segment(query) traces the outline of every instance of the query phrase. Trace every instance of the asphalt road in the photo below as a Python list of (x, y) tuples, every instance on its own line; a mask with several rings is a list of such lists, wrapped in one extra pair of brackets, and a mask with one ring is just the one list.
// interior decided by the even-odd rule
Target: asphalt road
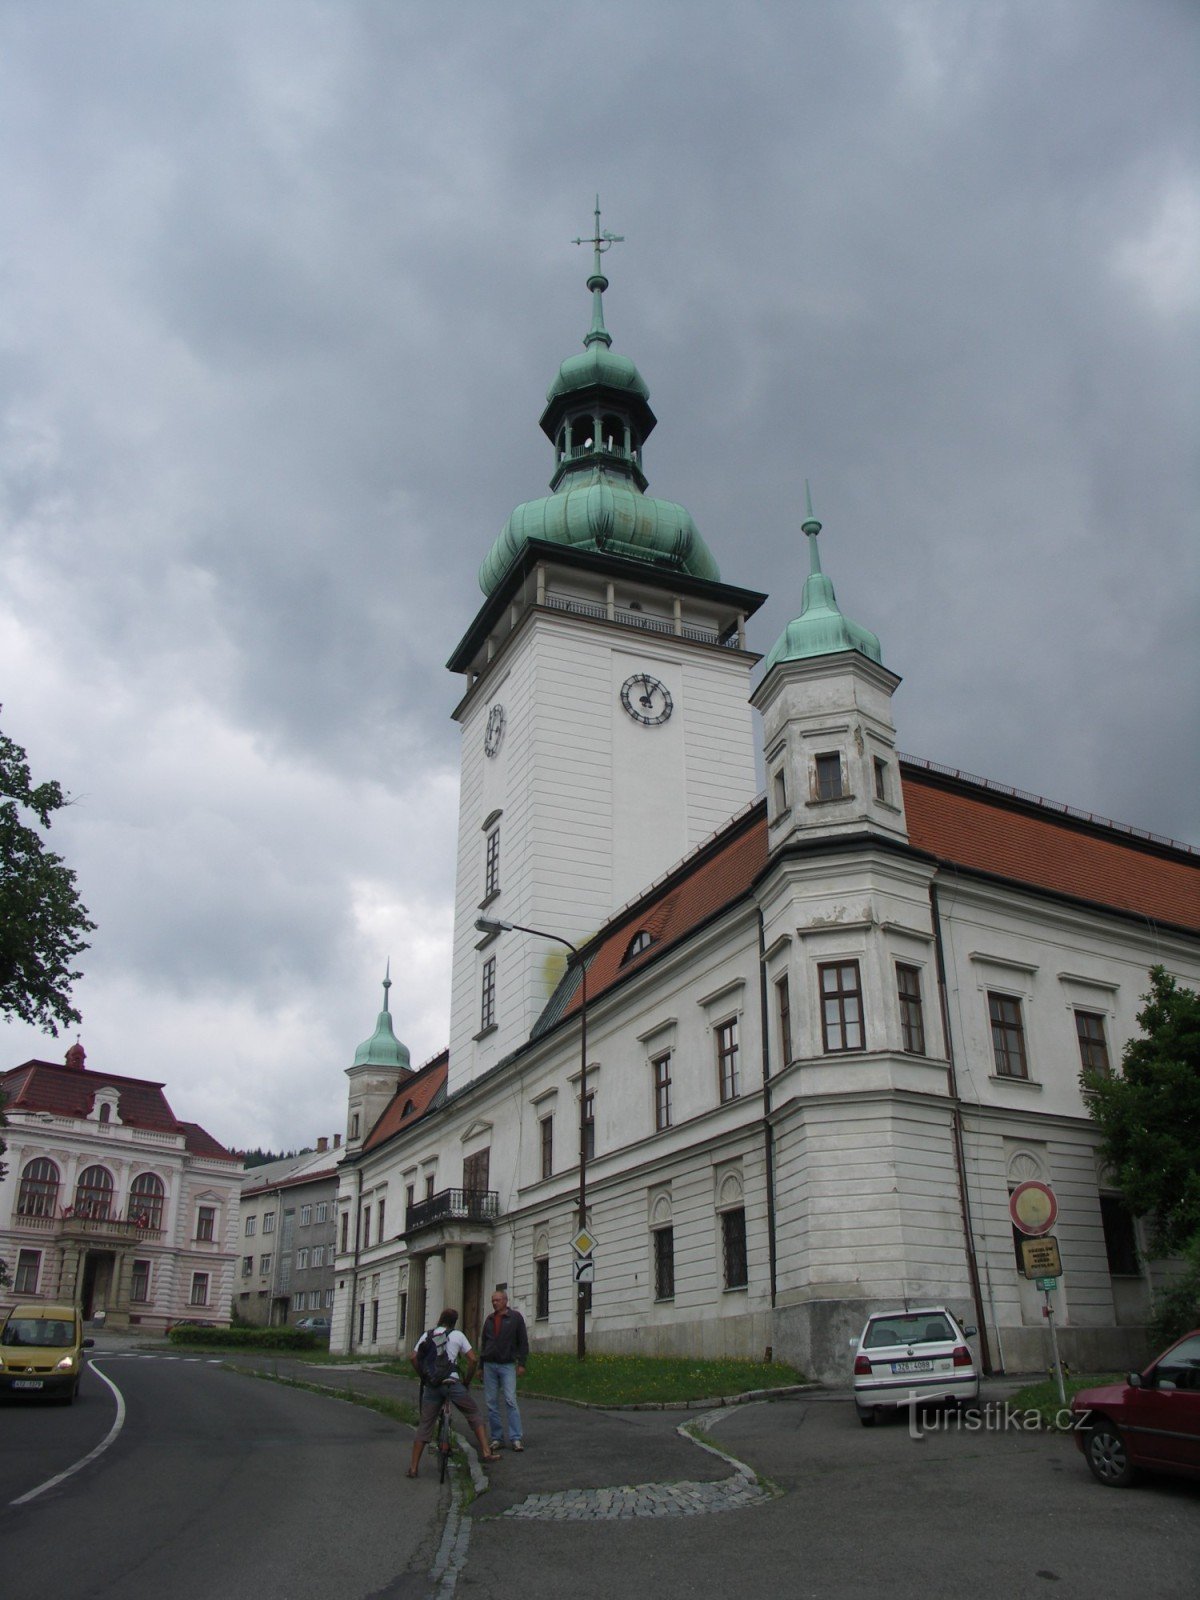
[(424, 1596), (433, 1552), (429, 1540), (442, 1529), (434, 1478), (406, 1485), (405, 1516), (398, 1515), (398, 1495), (412, 1434), (391, 1420), (361, 1407), (224, 1370), (209, 1358), (98, 1356), (94, 1365), (115, 1383), (124, 1403), (124, 1423), (99, 1456), (63, 1481), (37, 1490), (109, 1439), (120, 1408), (116, 1397), (94, 1369), (86, 1373), (74, 1407), (6, 1403), (0, 1410), (0, 1583), (15, 1600), (236, 1600), (320, 1600)]

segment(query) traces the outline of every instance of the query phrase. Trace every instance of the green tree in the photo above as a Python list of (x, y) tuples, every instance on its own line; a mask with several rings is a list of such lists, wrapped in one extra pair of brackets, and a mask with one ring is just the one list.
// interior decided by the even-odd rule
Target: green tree
[(1161, 1255), (1183, 1251), (1200, 1230), (1200, 995), (1180, 985), (1159, 965), (1151, 970), (1151, 987), (1138, 1018), (1143, 1033), (1128, 1043), (1123, 1054), (1121, 1076), (1086, 1071), (1081, 1078), (1091, 1113), (1102, 1130), (1101, 1155), (1135, 1214), (1152, 1218), (1152, 1247)]
[(25, 750), (0, 731), (0, 1016), (30, 1023), (56, 1035), (59, 1025), (78, 1023), (80, 1016), (70, 1003), (70, 985), (81, 976), (71, 965), (87, 946), (86, 934), (95, 929), (75, 889), (75, 875), (58, 855), (48, 850), (39, 830), (49, 830), (53, 814), (69, 802), (58, 783), (51, 781), (33, 785)]
[[(0, 1256), (0, 1289), (7, 1287), (11, 1281), (6, 1261)], [(0, 1091), (0, 1129), (8, 1124), (4, 1113), (5, 1097), (3, 1091)], [(0, 1181), (4, 1178), (7, 1168), (7, 1164), (0, 1160)], [(0, 1135), (0, 1157), (4, 1154), (7, 1147), (2, 1135)]]

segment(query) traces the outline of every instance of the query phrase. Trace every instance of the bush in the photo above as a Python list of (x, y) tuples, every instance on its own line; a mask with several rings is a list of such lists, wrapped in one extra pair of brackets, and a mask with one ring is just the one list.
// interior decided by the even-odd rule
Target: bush
[(233, 1327), (176, 1326), (169, 1331), (168, 1338), (171, 1343), (183, 1345), (202, 1345), (209, 1348), (261, 1349), (303, 1352), (327, 1349), (327, 1341), (309, 1332), (285, 1326), (267, 1327), (254, 1327), (243, 1324)]
[(1187, 1333), (1200, 1326), (1200, 1233), (1192, 1239), (1185, 1253), (1186, 1268), (1181, 1275), (1173, 1279), (1156, 1295), (1153, 1320), (1150, 1324), (1155, 1354)]

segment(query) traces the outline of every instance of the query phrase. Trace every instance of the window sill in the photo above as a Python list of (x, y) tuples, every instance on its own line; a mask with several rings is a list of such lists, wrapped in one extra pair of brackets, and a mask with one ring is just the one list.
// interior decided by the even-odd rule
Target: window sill
[(725, 1286), (723, 1290), (723, 1294), (748, 1294), (749, 1283), (740, 1285)]
[(1008, 1085), (1016, 1085), (1041, 1091), (1044, 1086), (1041, 1082), (1028, 1077), (1020, 1077), (1002, 1074), (993, 1073), (988, 1076), (993, 1083)]
[(654, 1302), (657, 1305), (670, 1305), (674, 1303), (675, 1296), (673, 1294), (668, 1296), (656, 1296)]
[(836, 796), (811, 798), (805, 802), (806, 808), (834, 805), (856, 799), (852, 791), (846, 791)]
[(486, 896), (478, 903), (477, 909), (482, 911), (497, 900), (501, 893), (501, 889), (498, 887), (484, 895)]
[(497, 1031), (499, 1024), (493, 1023), (477, 1032), (473, 1037), (473, 1041), (478, 1042)]

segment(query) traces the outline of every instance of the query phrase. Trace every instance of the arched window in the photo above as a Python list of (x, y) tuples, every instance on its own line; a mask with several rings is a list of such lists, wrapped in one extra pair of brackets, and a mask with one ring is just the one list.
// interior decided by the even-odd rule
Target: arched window
[(161, 1229), (164, 1197), (164, 1187), (162, 1182), (154, 1173), (142, 1173), (135, 1178), (130, 1189), (128, 1213), (129, 1220), (143, 1228), (157, 1230)]
[(60, 1181), (60, 1174), (56, 1165), (47, 1158), (38, 1158), (29, 1162), (23, 1170), (18, 1197), (17, 1211), (18, 1215), (30, 1217), (49, 1217), (54, 1215), (57, 1204)]
[(111, 1120), (111, 1106), (108, 1102), (104, 1102), (100, 1105), (98, 1119), (103, 1124), (108, 1124)]
[(98, 1220), (108, 1218), (111, 1214), (113, 1191), (113, 1178), (107, 1170), (100, 1166), (93, 1166), (84, 1170), (77, 1181), (75, 1199), (75, 1211), (77, 1215)]
[(649, 947), (652, 942), (652, 937), (647, 930), (641, 929), (634, 934), (629, 943), (622, 959), (623, 963), (628, 961)]

